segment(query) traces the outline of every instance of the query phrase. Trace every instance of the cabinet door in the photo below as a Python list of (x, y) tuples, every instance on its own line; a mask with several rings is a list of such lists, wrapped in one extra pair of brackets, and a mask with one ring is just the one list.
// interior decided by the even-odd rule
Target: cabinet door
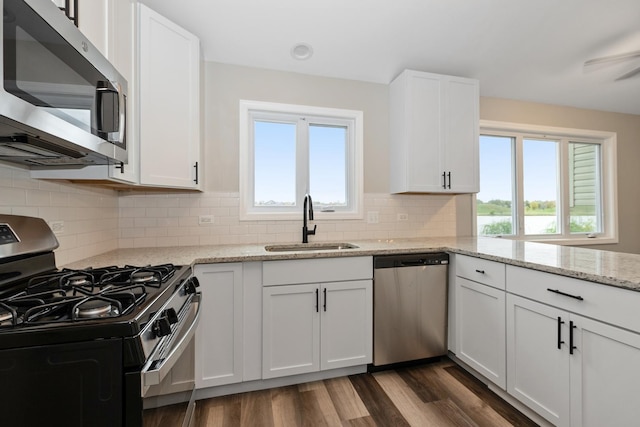
[(505, 295), (504, 291), (457, 277), (456, 282), (456, 337), (457, 357), (464, 362), (503, 389), (506, 389), (506, 346)]
[(479, 192), (479, 86), (477, 80), (452, 77), (447, 77), (445, 81), (444, 112), (445, 123), (444, 130), (444, 169), (447, 174), (447, 191), (467, 193)]
[(640, 335), (596, 321), (575, 315), (571, 315), (574, 325), (574, 342), (575, 348), (571, 357), (571, 425), (588, 427), (607, 426), (626, 426), (637, 425), (640, 418), (640, 406), (637, 402), (640, 391)]
[(132, 183), (139, 183), (139, 145), (137, 111), (137, 84), (136, 69), (137, 47), (136, 37), (137, 15), (136, 0), (111, 0), (109, 4), (108, 51), (107, 57), (127, 81), (127, 90), (126, 113), (127, 117), (126, 128), (126, 137), (128, 161), (122, 169), (117, 165), (109, 165), (109, 177), (116, 180)]
[(320, 349), (320, 339), (319, 286), (315, 284), (304, 284), (302, 285), (270, 286), (263, 288), (263, 358), (262, 375), (263, 379), (318, 371), (320, 367), (319, 359)]
[[(507, 294), (507, 391), (516, 398), (556, 426), (569, 426), (570, 409), (570, 372), (568, 344), (569, 340), (568, 329), (569, 317), (566, 312), (516, 296)], [(560, 324), (560, 331), (558, 327), (559, 322), (565, 322)]]
[(410, 80), (408, 84), (407, 107), (407, 133), (409, 149), (407, 153), (407, 183), (410, 191), (434, 192), (443, 191), (443, 180), (441, 175), (444, 171), (442, 163), (443, 155), (441, 141), (443, 134), (443, 123), (441, 106), (442, 90), (442, 82), (439, 77), (429, 74), (418, 73), (409, 75)]
[(372, 362), (372, 281), (368, 280), (354, 281), (322, 284), (321, 288), (322, 296), (321, 318), (320, 363), (321, 370), (368, 364)]
[(78, 10), (76, 11), (78, 19), (78, 27), (81, 31), (100, 52), (106, 57), (108, 56), (108, 15), (109, 0), (78, 0)]
[(196, 373), (196, 388), (202, 388), (240, 382), (243, 378), (243, 337), (242, 326), (243, 312), (242, 263), (237, 263), (224, 264), (196, 265), (193, 272), (200, 282), (200, 290), (202, 294), (202, 308), (200, 321), (196, 333), (195, 361)]
[(200, 178), (198, 169), (200, 152), (200, 102), (199, 98), (200, 68), (199, 40), (195, 36), (143, 5), (139, 5), (139, 44), (140, 48), (139, 61), (139, 86), (140, 178), (141, 184), (183, 188), (199, 188)]

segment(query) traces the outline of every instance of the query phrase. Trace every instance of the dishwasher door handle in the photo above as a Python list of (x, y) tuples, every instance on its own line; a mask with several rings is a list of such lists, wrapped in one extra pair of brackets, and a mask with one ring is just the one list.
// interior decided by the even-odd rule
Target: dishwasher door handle
[(400, 267), (404, 267), (421, 266), (427, 265), (425, 260), (421, 259), (413, 261), (403, 261), (400, 263)]

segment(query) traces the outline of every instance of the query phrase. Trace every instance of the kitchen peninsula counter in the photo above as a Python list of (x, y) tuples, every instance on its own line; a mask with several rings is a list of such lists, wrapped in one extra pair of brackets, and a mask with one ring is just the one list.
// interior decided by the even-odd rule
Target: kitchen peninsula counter
[(119, 249), (63, 266), (69, 268), (85, 268), (90, 266), (113, 265), (144, 265), (170, 263), (178, 265), (279, 260), (288, 259), (327, 258), (445, 251), (451, 253), (462, 254), (541, 271), (633, 290), (640, 291), (640, 255), (571, 247), (551, 244), (528, 242), (497, 238), (444, 237), (438, 238), (372, 240), (349, 241), (359, 247), (353, 249), (306, 251), (269, 252), (265, 250), (265, 245), (223, 245)]

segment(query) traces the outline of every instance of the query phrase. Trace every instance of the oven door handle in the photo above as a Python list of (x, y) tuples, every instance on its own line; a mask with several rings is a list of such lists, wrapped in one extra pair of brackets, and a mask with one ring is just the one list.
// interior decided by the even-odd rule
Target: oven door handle
[(176, 342), (172, 347), (168, 355), (164, 359), (156, 360), (154, 356), (142, 370), (142, 383), (145, 393), (150, 386), (159, 384), (169, 372), (175, 364), (186, 348), (194, 335), (199, 321), (201, 303), (201, 293), (195, 293), (189, 305), (189, 312), (186, 317), (178, 336), (176, 338)]

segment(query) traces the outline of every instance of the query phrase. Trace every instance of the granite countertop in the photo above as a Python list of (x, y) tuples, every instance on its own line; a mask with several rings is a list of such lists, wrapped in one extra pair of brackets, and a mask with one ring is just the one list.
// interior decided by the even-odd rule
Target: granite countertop
[(597, 250), (496, 238), (467, 238), (445, 237), (438, 238), (374, 240), (352, 241), (359, 248), (344, 250), (304, 251), (284, 252), (267, 252), (262, 245), (225, 245), (120, 249), (72, 263), (63, 267), (74, 268), (98, 267), (108, 265), (145, 265), (167, 263), (172, 263), (176, 265), (276, 260), (411, 253), (443, 251), (468, 255), (509, 264), (609, 285), (640, 291), (640, 255)]

